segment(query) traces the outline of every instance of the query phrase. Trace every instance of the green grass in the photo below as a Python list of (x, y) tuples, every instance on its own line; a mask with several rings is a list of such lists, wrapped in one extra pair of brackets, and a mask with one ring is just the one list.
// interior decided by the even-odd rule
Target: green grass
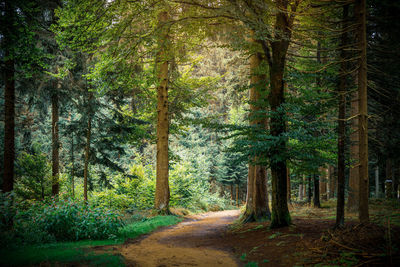
[(6, 249), (0, 250), (0, 266), (16, 266), (37, 264), (43, 262), (57, 262), (61, 263), (76, 262), (82, 262), (94, 266), (124, 266), (123, 259), (120, 255), (106, 254), (96, 254), (90, 250), (91, 247), (98, 246), (114, 245), (123, 243), (128, 238), (136, 238), (141, 235), (149, 233), (160, 227), (176, 224), (183, 219), (175, 216), (156, 216), (139, 222), (135, 222), (127, 225), (120, 230), (120, 236), (114, 240), (95, 240), (97, 241), (88, 240), (73, 242), (64, 242), (40, 245), (27, 246), (15, 249)]

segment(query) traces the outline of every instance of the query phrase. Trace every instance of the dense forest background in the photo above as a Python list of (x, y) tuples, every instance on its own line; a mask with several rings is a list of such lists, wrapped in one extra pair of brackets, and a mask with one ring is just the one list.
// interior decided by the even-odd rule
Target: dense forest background
[[(400, 2), (388, 0), (322, 1), (292, 0), (242, 0), (88, 1), (7, 0), (1, 2), (1, 67), (3, 77), (0, 82), (0, 172), (3, 245), (15, 241), (29, 243), (94, 238), (99, 230), (98, 239), (117, 234), (111, 230), (122, 226), (121, 217), (148, 210), (160, 214), (183, 213), (242, 208), (242, 222), (271, 220), (271, 227), (284, 227), (291, 223), (290, 204), (308, 204), (320, 209), (322, 202), (331, 201), (336, 206), (335, 227), (343, 227), (345, 214), (355, 212), (363, 223), (369, 222), (369, 198), (400, 199), (400, 108), (399, 14)], [(90, 213), (91, 209), (112, 214), (100, 224), (79, 234), (67, 231), (58, 237), (55, 229), (67, 229), (54, 221), (54, 229), (46, 228), (54, 216), (68, 216), (72, 205)], [(46, 217), (46, 212), (53, 214), (38, 225), (25, 229), (27, 221)], [(25, 238), (29, 231), (43, 234)]]

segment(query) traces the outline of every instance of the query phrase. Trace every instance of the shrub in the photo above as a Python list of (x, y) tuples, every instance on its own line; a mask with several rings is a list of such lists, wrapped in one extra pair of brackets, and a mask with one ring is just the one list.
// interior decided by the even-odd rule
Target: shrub
[(2, 225), (2, 237), (6, 240), (13, 240), (13, 243), (27, 244), (44, 243), (59, 241), (73, 241), (85, 239), (107, 239), (116, 237), (120, 228), (124, 225), (120, 215), (114, 211), (104, 207), (96, 207), (72, 201), (73, 200), (61, 201), (51, 199), (48, 203), (42, 202), (37, 202), (33, 204), (27, 209), (23, 210), (13, 205), (7, 207), (4, 203), (0, 206), (2, 214), (9, 214), (11, 210), (16, 209), (13, 218), (13, 229), (3, 232), (4, 225)]

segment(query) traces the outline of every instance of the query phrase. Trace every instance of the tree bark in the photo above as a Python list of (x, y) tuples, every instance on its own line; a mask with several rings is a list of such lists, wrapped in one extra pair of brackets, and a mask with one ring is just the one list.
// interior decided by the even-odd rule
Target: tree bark
[(394, 192), (394, 184), (393, 173), (392, 162), (391, 158), (387, 158), (386, 161), (386, 180), (388, 184), (389, 180), (391, 184), (390, 189), (391, 187), (391, 192), (387, 193), (388, 198), (393, 198)]
[(326, 168), (321, 168), (321, 176), (319, 186), (320, 184), (320, 199), (324, 201), (327, 201), (327, 187), (328, 169)]
[(307, 188), (306, 183), (307, 185), (306, 176), (307, 175), (303, 174), (303, 179), (302, 177), (303, 181), (303, 197), (305, 198), (307, 195)]
[(291, 200), (291, 187), (290, 174), (290, 170), (291, 169), (287, 168), (287, 175), (286, 173), (287, 177), (287, 200), (289, 204)]
[[(267, 175), (265, 166), (257, 165), (252, 165), (258, 161), (258, 157), (254, 157), (249, 165), (248, 181), (247, 186), (246, 209), (242, 218), (243, 222), (261, 221), (271, 217), (268, 203), (267, 186)], [(261, 75), (259, 72), (260, 65), (261, 67), (262, 58), (260, 53), (255, 53), (250, 58), (250, 72), (251, 76), (250, 101), (251, 116), (250, 120), (250, 124), (258, 128), (254, 131), (259, 131), (267, 127), (267, 121), (266, 116), (261, 117), (262, 108), (258, 102), (261, 100), (261, 95), (266, 93), (266, 79), (265, 75)], [(251, 41), (254, 43), (257, 41), (253, 40)]]
[(375, 171), (375, 197), (378, 198), (380, 197), (379, 188), (379, 168), (380, 167), (376, 166)]
[(319, 177), (318, 175), (314, 174), (313, 173), (314, 190), (313, 206), (316, 208), (321, 208), (320, 201), (319, 183), (320, 178)]
[(358, 130), (359, 136), (359, 201), (359, 219), (361, 223), (367, 223), (369, 220), (369, 210), (368, 206), (369, 190), (368, 163), (368, 121), (367, 98), (367, 58), (366, 51), (367, 47), (366, 32), (366, 0), (355, 0), (355, 13), (357, 18), (358, 30), (357, 28), (358, 46), (358, 50), (360, 51), (360, 55), (358, 65), (358, 84), (359, 106), (359, 126)]
[[(52, 112), (52, 180), (52, 195), (54, 196), (58, 196), (59, 192), (59, 129), (58, 125), (59, 121), (59, 103), (57, 91), (56, 92), (54, 92), (51, 98)], [(59, 89), (59, 84), (57, 84), (57, 90)]]
[(328, 170), (329, 174), (328, 173), (329, 181), (329, 188), (328, 197), (329, 199), (333, 199), (335, 197), (336, 185), (336, 179), (334, 171), (334, 167), (333, 166), (329, 166)]
[(93, 93), (89, 93), (89, 98), (88, 105), (89, 109), (88, 116), (87, 133), (86, 138), (85, 152), (84, 171), (84, 199), (86, 204), (88, 201), (88, 192), (87, 188), (88, 182), (88, 171), (90, 155), (90, 144), (91, 140), (92, 122), (92, 112), (90, 106), (91, 108), (91, 101), (93, 97)]
[(236, 206), (239, 207), (239, 184), (236, 184)]
[(355, 212), (358, 210), (359, 202), (358, 204), (359, 198), (359, 186), (358, 182), (359, 178), (359, 133), (358, 135), (359, 119), (358, 115), (359, 113), (359, 101), (358, 92), (354, 92), (352, 95), (351, 108), (351, 116), (353, 119), (351, 122), (350, 147), (350, 151), (351, 163), (349, 181), (349, 188), (347, 206), (347, 210), (350, 212)]
[(271, 159), (271, 173), (272, 195), (272, 205), (271, 228), (276, 228), (290, 225), (291, 220), (288, 208), (287, 195), (287, 172), (286, 159), (284, 155), (286, 148), (286, 141), (283, 135), (286, 131), (285, 112), (283, 109), (284, 100), (284, 73), (286, 62), (286, 58), (291, 32), (292, 23), (291, 19), (286, 11), (288, 6), (288, 2), (284, 0), (280, 0), (275, 2), (279, 10), (277, 11), (274, 30), (275, 34), (274, 39), (271, 43), (272, 56), (269, 69), (271, 90), (268, 98), (272, 114), (270, 121), (270, 131), (272, 136), (279, 138), (279, 140), (271, 152), (272, 155), (280, 155)]
[(344, 22), (342, 26), (343, 33), (341, 35), (341, 42), (340, 47), (342, 47), (340, 53), (341, 62), (340, 71), (340, 79), (338, 91), (339, 102), (338, 123), (338, 165), (337, 176), (338, 174), (337, 183), (337, 197), (336, 220), (335, 227), (342, 227), (344, 224), (345, 191), (345, 150), (346, 128), (345, 120), (346, 118), (346, 86), (347, 84), (346, 79), (347, 65), (345, 61), (347, 57), (346, 52), (343, 47), (348, 44), (348, 35), (345, 29), (347, 28), (348, 23), (348, 19), (349, 5), (344, 5), (342, 19)]
[(168, 91), (168, 81), (169, 75), (168, 71), (167, 48), (167, 43), (169, 40), (168, 31), (166, 24), (168, 21), (168, 14), (166, 11), (162, 11), (159, 15), (159, 26), (161, 30), (161, 34), (159, 37), (159, 49), (156, 60), (158, 80), (157, 93), (157, 157), (156, 178), (155, 209), (161, 214), (169, 214), (169, 201), (170, 197), (169, 182), (169, 168), (168, 145), (169, 134)]
[(307, 177), (308, 187), (307, 198), (307, 202), (310, 206), (311, 205), (312, 195), (312, 179), (311, 175), (308, 175)]

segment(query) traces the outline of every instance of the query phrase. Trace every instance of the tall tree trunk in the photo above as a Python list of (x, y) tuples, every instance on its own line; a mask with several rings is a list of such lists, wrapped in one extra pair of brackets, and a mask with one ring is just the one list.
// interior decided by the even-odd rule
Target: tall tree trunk
[(236, 206), (239, 207), (239, 184), (236, 184)]
[(359, 219), (361, 223), (367, 223), (369, 220), (369, 210), (368, 206), (369, 192), (368, 161), (368, 121), (367, 98), (367, 58), (366, 51), (367, 47), (366, 32), (366, 0), (355, 0), (355, 13), (357, 17), (357, 21), (358, 27), (357, 31), (358, 43), (358, 50), (360, 51), (360, 55), (358, 65), (358, 84), (359, 106), (359, 113), (360, 111), (358, 132), (359, 134), (359, 179)]
[(84, 169), (84, 199), (86, 204), (88, 200), (88, 171), (90, 155), (90, 144), (91, 140), (92, 122), (92, 114), (93, 116), (91, 109), (91, 101), (93, 97), (93, 93), (89, 93), (88, 104), (89, 109), (88, 116), (88, 120), (86, 138), (85, 152)]
[(169, 41), (168, 30), (166, 24), (168, 21), (168, 14), (166, 11), (162, 11), (159, 15), (159, 26), (161, 29), (161, 34), (159, 38), (159, 49), (156, 60), (158, 79), (159, 84), (157, 88), (157, 153), (156, 181), (155, 204), (155, 209), (162, 214), (169, 214), (169, 201), (170, 197), (169, 182), (169, 168), (168, 145), (169, 134), (168, 101), (168, 81), (169, 75), (168, 71), (167, 48), (167, 42)]
[[(4, 91), (5, 108), (4, 131), (4, 154), (3, 187), (3, 192), (9, 192), (13, 190), (14, 182), (14, 170), (15, 148), (15, 76), (14, 59), (9, 59), (5, 61), (3, 74), (4, 73), (5, 88)], [(6, 51), (5, 58), (10, 56), (8, 51)]]
[(314, 193), (313, 206), (317, 208), (321, 208), (320, 201), (319, 183), (320, 178), (319, 177), (318, 175), (314, 174), (313, 175), (314, 189)]
[(358, 167), (359, 161), (359, 136), (358, 132), (359, 120), (359, 101), (358, 92), (354, 92), (352, 95), (351, 108), (351, 117), (353, 117), (351, 124), (351, 130), (352, 132), (350, 136), (350, 151), (351, 163), (349, 181), (349, 188), (347, 206), (347, 210), (350, 212), (356, 212), (358, 209), (359, 203), (358, 205), (359, 197), (359, 165)]
[(53, 94), (51, 98), (52, 112), (52, 180), (52, 195), (54, 196), (58, 196), (59, 192), (59, 126), (58, 128), (59, 120), (59, 101), (57, 92), (59, 88), (59, 83), (57, 83), (57, 91)]
[(299, 185), (299, 194), (298, 192), (299, 196), (299, 201), (302, 201), (303, 199), (303, 185), (301, 182)]
[(230, 188), (231, 202), (231, 206), (232, 204), (234, 199), (233, 184), (230, 184)]
[[(247, 186), (247, 190), (246, 209), (242, 218), (243, 222), (247, 222), (265, 220), (266, 218), (270, 218), (270, 213), (268, 204), (267, 185), (267, 175), (265, 166), (257, 165), (252, 165), (258, 161), (258, 157), (254, 157), (249, 165), (248, 181)], [(262, 110), (259, 101), (261, 100), (261, 96), (266, 90), (266, 79), (265, 75), (260, 74), (260, 70), (262, 59), (261, 53), (255, 53), (250, 58), (250, 72), (251, 76), (250, 78), (251, 82), (250, 95), (250, 107), (251, 111), (250, 125), (257, 127), (254, 131), (259, 131), (267, 127), (267, 121), (266, 116), (260, 118)], [(254, 43), (257, 41), (253, 40), (251, 41)]]
[(335, 227), (342, 227), (344, 224), (345, 191), (345, 149), (346, 129), (346, 125), (345, 121), (346, 117), (346, 89), (347, 83), (346, 79), (347, 65), (345, 61), (347, 57), (346, 52), (344, 48), (348, 43), (348, 35), (346, 31), (348, 23), (348, 19), (349, 5), (344, 5), (342, 19), (344, 22), (342, 26), (341, 42), (340, 47), (341, 47), (340, 56), (341, 59), (340, 74), (339, 73), (340, 78), (338, 94), (339, 100), (338, 125), (338, 154), (337, 185), (337, 197), (336, 220)]
[(306, 197), (307, 195), (307, 188), (306, 184), (307, 186), (306, 176), (304, 173), (302, 178), (303, 180), (303, 184), (302, 182), (303, 186), (303, 197)]
[[(275, 33), (275, 39), (270, 42), (272, 54), (269, 67), (271, 91), (268, 98), (272, 114), (270, 121), (270, 129), (271, 135), (278, 138), (278, 142), (272, 150), (272, 155), (282, 155), (271, 160), (271, 173), (272, 195), (272, 205), (271, 228), (283, 227), (289, 225), (291, 220), (288, 208), (287, 195), (287, 172), (286, 159), (283, 155), (287, 149), (284, 134), (286, 130), (285, 115), (285, 110), (283, 110), (284, 98), (284, 73), (286, 62), (286, 57), (291, 37), (291, 29), (293, 25), (293, 17), (290, 17), (286, 11), (288, 6), (288, 1), (284, 0), (278, 0), (276, 3), (278, 11), (276, 15), (274, 31)], [(292, 7), (292, 11), (295, 11), (295, 7)]]

